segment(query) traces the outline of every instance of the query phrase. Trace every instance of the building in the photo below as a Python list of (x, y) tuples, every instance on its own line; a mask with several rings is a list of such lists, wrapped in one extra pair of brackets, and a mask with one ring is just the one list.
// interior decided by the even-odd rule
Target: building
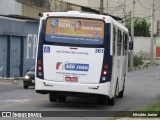
[(32, 6), (28, 3), (23, 3), (25, 4), (19, 3), (19, 1), (17, 0), (1, 0), (0, 9), (0, 77), (19, 77), (24, 75), (27, 71), (29, 69), (35, 64), (35, 57), (37, 41), (37, 37), (39, 24), (38, 18), (39, 19), (38, 13), (41, 12), (45, 11), (45, 9), (43, 9), (39, 6)]
[(0, 77), (16, 77), (23, 76), (27, 71), (29, 69), (35, 64), (35, 57), (37, 41), (37, 36), (39, 24), (39, 22), (34, 20), (26, 19), (18, 19), (7, 17), (0, 16)]
[(21, 16), (30, 18), (39, 19), (39, 13), (49, 11), (49, 7), (46, 6), (48, 5), (42, 6), (36, 3), (31, 2), (31, 0), (1, 0), (0, 9), (0, 15), (4, 15), (17, 16)]

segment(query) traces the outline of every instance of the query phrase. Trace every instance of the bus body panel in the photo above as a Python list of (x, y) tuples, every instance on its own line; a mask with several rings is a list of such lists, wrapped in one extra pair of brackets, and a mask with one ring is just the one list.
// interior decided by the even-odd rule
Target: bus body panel
[[(44, 54), (43, 52), (44, 60), (43, 58), (44, 66), (44, 79), (46, 80), (58, 82), (68, 82), (87, 83), (87, 84), (91, 83), (96, 84), (94, 83), (99, 83), (100, 79), (102, 66), (103, 60), (103, 52), (97, 53), (96, 50), (99, 49), (104, 52), (104, 48), (90, 48), (74, 47), (64, 46), (44, 45), (43, 50), (44, 48)], [(49, 52), (45, 52), (45, 48), (47, 48), (51, 51)]]
[[(41, 80), (37, 75), (35, 78), (35, 90), (39, 93), (43, 94), (43, 90), (46, 93), (63, 91), (68, 92), (75, 92), (80, 93), (95, 94), (109, 96), (109, 98), (115, 97), (116, 84), (118, 80), (118, 84), (119, 92), (123, 90), (124, 81), (126, 77), (128, 64), (128, 56), (121, 56), (113, 55), (113, 25), (114, 25), (123, 32), (128, 33), (128, 31), (125, 27), (121, 25), (109, 16), (81, 13), (56, 12), (58, 13), (44, 13), (41, 20), (47, 20), (48, 17), (57, 17), (61, 18), (62, 17), (80, 19), (84, 19), (103, 20), (105, 25), (104, 36), (104, 48), (101, 46), (98, 48), (90, 46), (81, 47), (77, 47), (77, 45), (72, 44), (71, 46), (63, 44), (62, 46), (57, 44), (47, 44), (43, 43), (39, 49), (43, 49), (41, 53), (43, 57), (43, 76)], [(109, 71), (109, 75), (103, 75), (104, 70), (107, 74)], [(102, 80), (105, 76), (108, 80)], [(97, 52), (97, 49), (99, 49), (100, 52)], [(117, 50), (117, 43), (116, 45), (116, 52)], [(45, 42), (45, 36), (43, 40)], [(38, 75), (38, 72), (35, 73)], [(106, 30), (106, 26), (108, 27)], [(107, 69), (103, 69), (106, 67)]]
[(80, 93), (95, 94), (101, 95), (105, 95), (111, 97), (109, 94), (110, 82), (99, 84), (86, 84), (78, 83), (62, 82), (57, 82), (45, 80), (41, 80), (37, 78), (36, 79), (36, 91), (41, 91), (58, 92), (62, 91), (69, 92), (77, 92), (77, 94)]

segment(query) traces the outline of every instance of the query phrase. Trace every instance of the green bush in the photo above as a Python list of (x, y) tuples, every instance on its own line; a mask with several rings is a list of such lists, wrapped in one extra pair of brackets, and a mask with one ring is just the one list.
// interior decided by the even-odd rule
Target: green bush
[(138, 66), (143, 64), (143, 62), (141, 58), (137, 56), (134, 56), (133, 61), (134, 59), (134, 66)]

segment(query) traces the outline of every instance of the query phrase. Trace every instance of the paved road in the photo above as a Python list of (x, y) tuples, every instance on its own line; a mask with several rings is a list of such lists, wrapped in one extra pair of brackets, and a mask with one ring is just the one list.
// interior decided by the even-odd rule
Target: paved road
[[(10, 83), (4, 83), (0, 82), (0, 111), (53, 111), (76, 111), (83, 110), (81, 111), (88, 110), (110, 111), (129, 111), (136, 110), (146, 105), (147, 104), (154, 102), (159, 95), (160, 97), (160, 66), (157, 67), (140, 70), (128, 73), (128, 79), (126, 82), (125, 94), (123, 99), (117, 99), (115, 106), (102, 105), (98, 105), (96, 101), (92, 99), (74, 98), (71, 97), (67, 98), (67, 102), (65, 103), (50, 103), (48, 99), (48, 95), (44, 95), (38, 94), (34, 91), (34, 88), (30, 88), (26, 90), (22, 88), (22, 84), (14, 85)], [(56, 119), (61, 120), (61, 117)]]

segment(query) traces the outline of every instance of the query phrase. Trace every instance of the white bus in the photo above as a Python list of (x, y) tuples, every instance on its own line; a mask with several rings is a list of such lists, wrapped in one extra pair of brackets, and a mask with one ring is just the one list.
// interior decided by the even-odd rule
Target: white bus
[(95, 96), (99, 104), (105, 104), (108, 102), (109, 105), (114, 105), (116, 97), (121, 98), (123, 97), (125, 82), (127, 74), (128, 62), (128, 48), (129, 43), (128, 36), (128, 30), (122, 25), (109, 16), (86, 13), (82, 13), (74, 11), (68, 12), (53, 12), (43, 13), (40, 20), (39, 35), (38, 47), (37, 51), (36, 62), (35, 89), (37, 93), (44, 94), (49, 94), (49, 98), (51, 102), (66, 102), (67, 96), (84, 97), (90, 97)]

